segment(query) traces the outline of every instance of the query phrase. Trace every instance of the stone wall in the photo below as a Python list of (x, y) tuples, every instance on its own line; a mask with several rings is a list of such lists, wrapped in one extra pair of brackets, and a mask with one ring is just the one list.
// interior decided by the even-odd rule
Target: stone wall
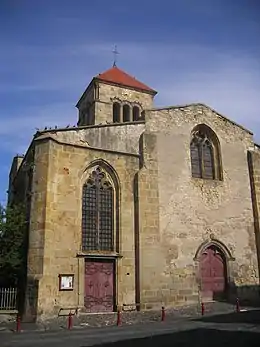
[(140, 298), (141, 308), (148, 309), (158, 306), (157, 305), (161, 306), (164, 300), (163, 296), (166, 288), (162, 282), (163, 278), (162, 273), (164, 270), (164, 255), (160, 246), (161, 241), (159, 225), (159, 207), (158, 174), (158, 165), (157, 138), (156, 134), (145, 132), (140, 139), (141, 167), (138, 173), (138, 190), (139, 214), (138, 245), (139, 268)]
[(144, 130), (144, 122), (137, 122), (139, 123), (117, 124), (94, 126), (55, 130), (47, 131), (38, 136), (48, 136), (51, 134), (52, 137), (59, 142), (77, 145), (86, 147), (90, 147), (113, 151), (136, 154), (139, 154), (139, 139), (140, 135)]
[[(38, 225), (33, 224), (37, 215), (32, 216), (32, 226), (31, 233), (38, 245), (43, 242), (44, 248), (43, 255), (43, 261), (35, 262), (35, 266), (41, 266), (42, 277), (39, 281), (38, 302), (38, 316), (48, 316), (55, 315), (61, 307), (84, 307), (84, 258), (81, 251), (81, 220), (82, 216), (81, 207), (83, 185), (89, 175), (88, 166), (95, 161), (106, 167), (106, 161), (113, 167), (118, 176), (120, 189), (119, 194), (120, 203), (119, 220), (119, 256), (117, 264), (117, 286), (118, 300), (117, 304), (121, 305), (125, 303), (132, 304), (135, 300), (135, 258), (134, 233), (133, 178), (139, 167), (139, 160), (137, 155), (119, 155), (115, 153), (109, 153), (68, 145), (59, 144), (54, 141), (50, 140), (46, 144), (38, 142), (39, 149), (35, 157), (39, 164), (39, 170), (47, 172), (48, 182), (46, 187), (46, 180), (42, 178), (42, 185), (38, 179), (37, 193), (47, 194), (42, 201), (47, 207), (38, 206), (36, 196), (34, 200), (34, 211), (41, 211), (38, 217)], [(75, 277), (75, 289), (69, 292), (59, 291), (58, 284), (59, 274), (72, 273)], [(44, 222), (44, 234), (40, 232)], [(44, 214), (44, 221), (40, 216)], [(47, 158), (52, 158), (51, 162)]]
[(17, 176), (17, 173), (22, 162), (24, 158), (23, 156), (15, 156), (13, 159), (9, 175), (9, 179), (8, 196), (8, 201), (9, 203), (13, 202), (14, 198), (14, 181)]
[(113, 101), (126, 102), (133, 104), (139, 105), (141, 107), (141, 111), (153, 107), (153, 95), (149, 93), (133, 90), (133, 89), (116, 86), (111, 85), (99, 82), (99, 99), (96, 103), (95, 110), (95, 124), (99, 124), (108, 122), (109, 123), (113, 123)]
[[(32, 190), (32, 205), (30, 225), (30, 241), (28, 283), (28, 295), (31, 299), (30, 307), (35, 307), (39, 317), (55, 315), (63, 307), (84, 307), (84, 257), (81, 251), (81, 209), (82, 187), (93, 165), (98, 163), (105, 168), (112, 167), (119, 182), (119, 250), (115, 255), (117, 259), (117, 305), (141, 303), (143, 308), (188, 303), (198, 299), (199, 291), (198, 263), (195, 256), (201, 244), (213, 241), (225, 245), (229, 255), (227, 259), (229, 283), (237, 287), (252, 286), (258, 284), (258, 273), (255, 241), (256, 219), (253, 214), (248, 167), (248, 151), (252, 151), (253, 171), (256, 201), (260, 198), (258, 182), (259, 151), (254, 146), (251, 133), (222, 117), (212, 110), (202, 105), (192, 105), (185, 107), (146, 111), (146, 122), (118, 125), (105, 125), (46, 131), (38, 135), (35, 141), (35, 166)], [(223, 171), (223, 181), (207, 181), (191, 177), (190, 156), (190, 137), (192, 129), (203, 122), (214, 130), (220, 142)], [(59, 291), (59, 274), (72, 273), (75, 277), (75, 289), (69, 292)], [(114, 88), (104, 84), (104, 88)], [(259, 205), (255, 204), (259, 213)], [(108, 110), (103, 111), (108, 115)]]
[(76, 106), (79, 110), (78, 121), (77, 125), (79, 126), (90, 125), (94, 125), (95, 123), (95, 102), (97, 99), (97, 91), (98, 89), (97, 84), (92, 81), (89, 85), (86, 90), (83, 94)]
[[(146, 130), (143, 137), (149, 139), (145, 146), (144, 175), (142, 179), (147, 187), (151, 187), (151, 194), (154, 186), (158, 185), (159, 197), (158, 209), (159, 213), (159, 226), (155, 220), (156, 213), (146, 204), (142, 205), (140, 209), (147, 210), (148, 216), (140, 231), (140, 250), (146, 264), (141, 267), (142, 276), (142, 302), (171, 304), (195, 301), (199, 294), (199, 281), (197, 269), (197, 263), (194, 259), (197, 251), (202, 244), (214, 240), (225, 245), (230, 255), (228, 262), (228, 275), (229, 283), (236, 286), (253, 285), (258, 284), (258, 277), (254, 227), (247, 158), (247, 151), (253, 145), (252, 134), (227, 120), (203, 105), (193, 105), (185, 107), (146, 111)], [(223, 181), (214, 181), (191, 178), (190, 151), (191, 130), (199, 123), (204, 123), (213, 129), (219, 138), (222, 158), (223, 172)], [(143, 200), (147, 194), (143, 191)], [(158, 173), (156, 178), (156, 169)]]
[(248, 157), (249, 171), (251, 182), (251, 186), (252, 202), (254, 219), (255, 233), (255, 237), (257, 250), (259, 270), (260, 273), (260, 148), (257, 146), (255, 146), (254, 150), (250, 150), (248, 153)]
[(30, 215), (28, 247), (27, 266), (27, 279), (26, 302), (26, 307), (25, 314), (27, 319), (35, 318), (38, 312), (38, 287), (42, 280), (44, 265), (46, 217), (47, 186), (49, 177), (48, 172), (49, 164), (52, 158), (50, 156), (50, 143), (45, 140), (41, 142), (35, 142), (34, 149), (34, 159), (33, 161), (34, 165), (30, 195)]

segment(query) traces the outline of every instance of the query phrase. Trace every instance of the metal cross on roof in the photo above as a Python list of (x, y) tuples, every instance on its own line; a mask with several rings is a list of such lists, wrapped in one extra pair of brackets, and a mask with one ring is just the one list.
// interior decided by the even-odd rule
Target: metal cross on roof
[(119, 55), (120, 54), (117, 49), (117, 45), (116, 44), (112, 52), (114, 54), (114, 58), (113, 67), (116, 67), (117, 59), (117, 55)]

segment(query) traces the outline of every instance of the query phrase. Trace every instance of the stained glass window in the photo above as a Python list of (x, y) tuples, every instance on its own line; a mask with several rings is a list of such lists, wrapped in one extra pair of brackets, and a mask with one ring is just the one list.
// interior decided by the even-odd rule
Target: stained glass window
[(112, 186), (107, 177), (106, 173), (98, 166), (91, 174), (83, 187), (82, 206), (82, 246), (83, 250), (112, 251), (113, 249), (113, 236), (114, 214), (114, 191)]
[(210, 140), (206, 135), (200, 132), (196, 132), (193, 136), (190, 146), (191, 162), (192, 176), (198, 178), (215, 179), (214, 160), (214, 155), (213, 146)]

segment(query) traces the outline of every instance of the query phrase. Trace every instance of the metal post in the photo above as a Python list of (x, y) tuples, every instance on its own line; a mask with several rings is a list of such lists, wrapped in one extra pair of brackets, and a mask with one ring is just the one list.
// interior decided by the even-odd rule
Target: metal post
[(164, 322), (165, 320), (165, 308), (166, 307), (162, 306), (161, 317), (161, 321)]
[(240, 305), (239, 298), (236, 298), (236, 312), (239, 313), (240, 311)]
[(205, 306), (203, 302), (201, 304), (201, 315), (204, 316), (205, 312)]
[(117, 326), (118, 326), (122, 325), (122, 322), (121, 311), (122, 310), (118, 309), (117, 314)]
[(16, 332), (21, 332), (21, 319), (19, 315), (20, 314), (17, 314), (16, 321)]
[(68, 330), (71, 330), (72, 328), (72, 313), (70, 312), (68, 316)]

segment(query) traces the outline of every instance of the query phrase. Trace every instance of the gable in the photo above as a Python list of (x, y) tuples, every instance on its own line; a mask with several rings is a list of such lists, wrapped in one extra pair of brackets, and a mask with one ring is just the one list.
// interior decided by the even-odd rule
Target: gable
[[(175, 113), (179, 111), (181, 112), (183, 111), (188, 115), (189, 113), (195, 115), (196, 117), (196, 113), (201, 114), (203, 113), (206, 114), (210, 122), (209, 116), (210, 117), (214, 115), (219, 119), (229, 124), (238, 128), (249, 135), (253, 135), (252, 131), (249, 130), (241, 125), (221, 114), (214, 109), (207, 105), (202, 103), (190, 103), (192, 104), (180, 105), (173, 106), (158, 108), (154, 108), (146, 112), (147, 116), (146, 119), (155, 117), (154, 116), (156, 112), (159, 118), (159, 114), (161, 114), (165, 112), (170, 113), (171, 110), (174, 114)], [(151, 116), (149, 117), (150, 112), (151, 112)]]
[(208, 110), (212, 112), (219, 117), (237, 127), (238, 127), (251, 135), (253, 135), (253, 132), (249, 130), (243, 126), (230, 119), (216, 111), (216, 110), (212, 108), (207, 105), (203, 104), (199, 104), (197, 105), (201, 105), (202, 109)]

